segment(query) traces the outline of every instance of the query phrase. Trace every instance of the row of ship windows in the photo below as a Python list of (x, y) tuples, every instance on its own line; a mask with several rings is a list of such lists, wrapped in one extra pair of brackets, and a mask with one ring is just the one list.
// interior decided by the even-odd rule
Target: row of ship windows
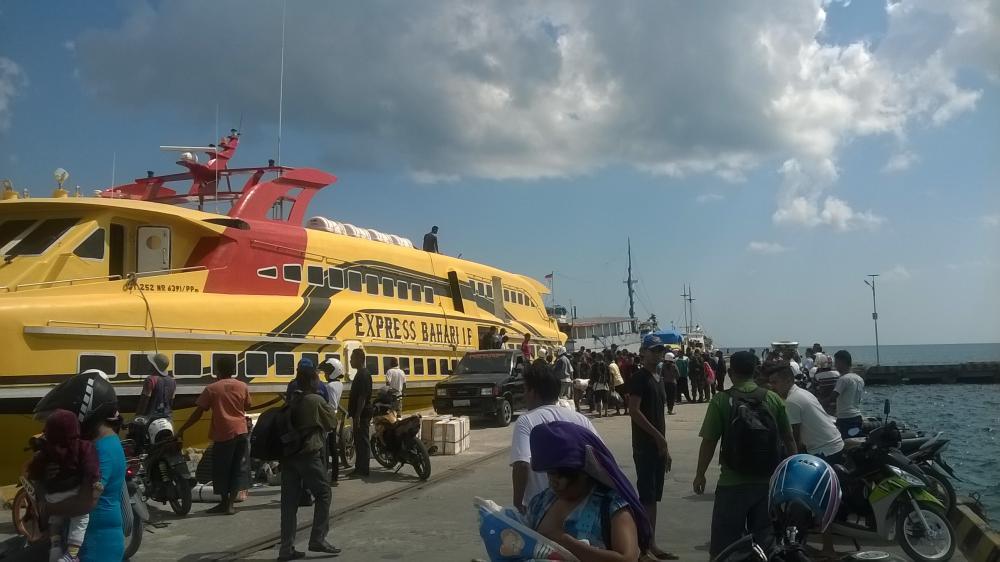
[[(504, 302), (532, 307), (535, 305), (529, 296), (519, 291), (511, 289), (503, 289)], [(477, 295), (482, 296), (489, 299), (493, 299), (493, 288), (491, 284), (472, 280), (474, 281), (469, 282), (473, 285), (474, 290)]]
[[(328, 268), (310, 265), (306, 267), (306, 283), (311, 286), (326, 286), (332, 289), (345, 289), (356, 292), (365, 292), (371, 295), (378, 295), (428, 303), (434, 303), (434, 288), (401, 280), (397, 281), (388, 277), (382, 277), (372, 274), (363, 275), (361, 272), (332, 267)], [(302, 279), (302, 266), (298, 264), (283, 264), (282, 269), (282, 277), (285, 281), (298, 284)], [(276, 266), (257, 269), (257, 276), (268, 279), (278, 279), (278, 270)]]
[[(372, 375), (384, 375), (391, 367), (391, 359), (397, 359), (402, 370), (410, 375), (450, 375), (458, 362), (454, 359), (423, 357), (366, 355), (366, 367)], [(173, 355), (170, 373), (177, 378), (198, 378), (212, 374), (212, 367), (220, 356), (238, 357), (237, 353), (213, 352), (207, 370), (203, 369), (203, 354), (192, 352), (178, 352)], [(268, 375), (270, 359), (268, 352), (249, 351), (244, 353), (244, 361), (238, 363), (238, 375), (250, 378)], [(311, 359), (315, 365), (319, 362), (319, 354), (308, 352), (297, 353), (285, 352), (273, 352), (274, 372), (275, 376), (294, 376), (298, 359)], [(78, 373), (90, 369), (98, 369), (112, 376), (117, 373), (117, 355), (110, 353), (88, 353), (79, 355)], [(129, 377), (143, 378), (153, 373), (146, 353), (135, 352), (129, 355)], [(325, 354), (323, 359), (340, 358), (337, 354)]]

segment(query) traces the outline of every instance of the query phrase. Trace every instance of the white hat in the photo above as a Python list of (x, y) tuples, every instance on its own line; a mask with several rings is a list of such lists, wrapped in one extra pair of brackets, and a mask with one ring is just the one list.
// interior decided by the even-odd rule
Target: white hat
[(557, 356), (565, 354), (567, 351), (565, 347), (563, 346), (559, 346), (555, 349), (555, 353)]
[(832, 367), (832, 363), (830, 357), (823, 353), (816, 353), (814, 361), (814, 365), (819, 369), (827, 368)]
[(669, 352), (665, 354), (664, 359), (666, 361), (674, 362), (675, 361), (675, 357), (673, 353)]
[(169, 360), (165, 354), (152, 352), (146, 354), (149, 363), (161, 376), (168, 376)]
[(548, 349), (544, 347), (539, 347), (538, 350), (538, 356), (542, 358), (546, 357), (548, 354)]

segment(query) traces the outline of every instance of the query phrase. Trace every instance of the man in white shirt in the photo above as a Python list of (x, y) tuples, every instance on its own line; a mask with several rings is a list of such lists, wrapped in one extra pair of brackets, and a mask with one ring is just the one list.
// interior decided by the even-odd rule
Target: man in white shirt
[(798, 387), (795, 383), (795, 378), (792, 369), (783, 366), (770, 372), (769, 377), (771, 388), (785, 400), (786, 412), (799, 450), (823, 458), (833, 465), (843, 461), (844, 442), (833, 418), (826, 413), (816, 397), (812, 394)]
[(842, 374), (837, 380), (829, 399), (831, 403), (835, 404), (836, 424), (843, 438), (856, 437), (862, 433), (863, 419), (860, 407), (865, 385), (863, 378), (855, 373), (850, 372), (852, 365), (852, 358), (849, 352), (845, 350), (839, 350), (834, 355), (835, 369)]
[(533, 364), (524, 375), (525, 391), (525, 399), (530, 411), (520, 416), (513, 429), (510, 462), (512, 470), (513, 496), (513, 505), (524, 514), (532, 498), (548, 486), (547, 474), (531, 471), (530, 432), (535, 426), (554, 421), (568, 421), (584, 427), (597, 434), (596, 430), (590, 421), (583, 415), (569, 408), (556, 406), (561, 390), (561, 382), (550, 366), (536, 368)]
[(386, 381), (386, 385), (398, 391), (400, 397), (396, 403), (396, 411), (398, 415), (401, 415), (403, 393), (405, 388), (406, 376), (405, 372), (398, 367), (398, 359), (394, 357), (389, 357), (390, 369), (385, 373)]
[[(342, 379), (344, 375), (344, 368), (342, 362), (336, 358), (329, 358), (318, 365), (318, 370), (326, 375), (327, 382), (329, 402), (338, 413), (341, 411), (339, 406), (344, 390)], [(327, 450), (330, 457), (329, 464), (331, 471), (331, 485), (338, 485), (340, 461), (338, 442), (339, 427), (327, 435)]]

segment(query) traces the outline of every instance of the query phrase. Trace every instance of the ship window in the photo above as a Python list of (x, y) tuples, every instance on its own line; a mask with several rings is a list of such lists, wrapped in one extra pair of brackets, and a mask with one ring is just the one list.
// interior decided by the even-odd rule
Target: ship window
[(320, 266), (315, 266), (311, 265), (307, 267), (307, 281), (309, 285), (318, 286), (323, 286), (327, 283), (324, 277), (324, 268)]
[(448, 360), (444, 359), (439, 359), (440, 371), (441, 375), (447, 375), (451, 374), (449, 367)]
[(399, 357), (399, 368), (405, 372), (403, 373), (410, 374), (410, 364), (411, 362), (409, 357)]
[(348, 271), (348, 287), (351, 291), (360, 292), (362, 291), (362, 281), (363, 277), (361, 273), (357, 271)]
[(283, 352), (274, 352), (275, 376), (291, 376), (295, 374), (295, 359), (293, 353)]
[(437, 361), (434, 359), (427, 359), (427, 375), (437, 375)]
[(116, 276), (120, 278), (124, 276), (125, 246), (125, 230), (123, 225), (112, 223), (109, 235), (109, 276)]
[(237, 373), (234, 374), (239, 374), (238, 356), (236, 353), (220, 352), (216, 352), (211, 354), (211, 364), (212, 374), (216, 374), (215, 371), (215, 366), (219, 360), (224, 357), (228, 357), (232, 360), (233, 364), (237, 365)]
[(523, 293), (517, 293), (517, 302), (519, 305), (523, 305), (524, 303), (524, 297)]
[(245, 376), (249, 377), (266, 376), (268, 369), (268, 356), (266, 352), (254, 351), (256, 352), (245, 352), (244, 369)]
[(117, 374), (116, 366), (117, 358), (114, 354), (88, 354), (84, 353), (79, 355), (78, 366), (78, 372), (82, 372), (92, 369), (97, 369), (103, 372), (113, 379)]
[(332, 268), (328, 268), (328, 277), (329, 287), (333, 289), (344, 289), (344, 271), (343, 269), (331, 267)]
[(459, 362), (455, 359), (451, 359), (450, 362), (450, 368), (449, 372), (454, 373), (457, 367), (457, 362)]
[(487, 298), (492, 299), (493, 297), (493, 289), (492, 285), (487, 284), (489, 285), (486, 285), (486, 294)]
[(103, 260), (105, 252), (105, 233), (104, 229), (100, 228), (96, 230), (82, 242), (77, 247), (74, 251), (75, 255), (81, 258), (90, 259)]
[(394, 358), (390, 356), (383, 356), (382, 360), (383, 370), (384, 372), (388, 372), (388, 370), (392, 368), (392, 365), (391, 360)]
[(503, 297), (504, 302), (510, 302), (510, 294), (509, 290), (505, 289), (504, 288)]
[(25, 236), (12, 248), (6, 253), (10, 256), (25, 255), (40, 255), (67, 232), (80, 219), (74, 218), (46, 219)]
[(378, 356), (372, 355), (366, 355), (365, 365), (370, 375), (374, 375), (379, 374), (378, 367), (379, 369), (379, 361)]
[(424, 366), (424, 358), (413, 358), (413, 367), (414, 375), (425, 375)]
[(129, 357), (129, 376), (135, 378), (142, 378), (153, 374), (154, 370), (153, 366), (150, 362), (146, 353), (131, 353)]
[(0, 248), (8, 244), (35, 222), (34, 220), (28, 219), (19, 219), (3, 222), (5, 223), (0, 224)]
[(421, 302), (421, 295), (422, 287), (416, 283), (411, 286), (411, 296), (413, 301), (417, 302)]
[(433, 287), (424, 287), (424, 301), (428, 303), (434, 303), (434, 292)]
[(394, 297), (395, 289), (395, 283), (393, 279), (386, 277), (382, 278), (382, 292), (383, 296), (390, 297)]
[(318, 367), (319, 361), (319, 354), (312, 352), (304, 352), (300, 354), (300, 359), (307, 359), (311, 361), (314, 367)]
[(398, 295), (400, 299), (409, 299), (409, 284), (405, 281), (400, 281), (397, 283)]
[(202, 357), (200, 353), (175, 353), (173, 359), (173, 369), (175, 377), (200, 377), (203, 375), (202, 368)]
[(257, 270), (257, 275), (260, 277), (270, 279), (277, 279), (277, 268), (274, 266), (271, 267), (261, 268)]
[(373, 295), (377, 295), (379, 291), (379, 276), (368, 274), (365, 279), (366, 283), (366, 293)]
[(301, 265), (295, 264), (284, 264), (283, 267), (283, 276), (286, 281), (293, 282), (297, 283), (301, 281)]

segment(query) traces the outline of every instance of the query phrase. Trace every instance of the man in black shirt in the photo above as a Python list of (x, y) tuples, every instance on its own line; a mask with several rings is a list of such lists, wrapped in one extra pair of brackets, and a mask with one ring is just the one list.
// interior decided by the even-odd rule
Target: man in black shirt
[(356, 453), (355, 476), (365, 477), (369, 475), (370, 454), (369, 427), (371, 420), (371, 412), (372, 378), (366, 367), (366, 359), (364, 351), (359, 348), (352, 351), (349, 364), (357, 371), (351, 383), (349, 395), (348, 413), (351, 417), (353, 425), (353, 433)]
[(647, 553), (655, 558), (665, 560), (676, 560), (677, 556), (663, 550), (656, 545), (655, 539), (657, 504), (662, 498), (665, 474), (670, 470), (672, 463), (665, 434), (665, 418), (664, 409), (666, 394), (661, 376), (656, 373), (656, 367), (663, 359), (666, 346), (658, 335), (650, 334), (643, 338), (640, 350), (642, 362), (641, 368), (633, 373), (629, 382), (629, 411), (632, 422), (632, 446), (637, 475), (637, 492), (650, 520), (654, 535)]
[(425, 234), (423, 241), (423, 250), (428, 252), (439, 253), (437, 236), (438, 230), (438, 226), (433, 226), (430, 233)]

